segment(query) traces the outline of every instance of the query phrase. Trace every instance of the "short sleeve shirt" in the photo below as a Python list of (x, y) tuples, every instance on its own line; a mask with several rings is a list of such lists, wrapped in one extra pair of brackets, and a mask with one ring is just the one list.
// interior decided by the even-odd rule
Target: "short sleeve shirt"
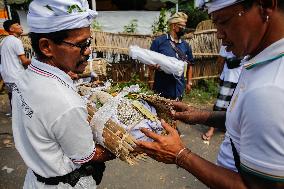
[(2, 67), (1, 74), (3, 79), (5, 83), (15, 83), (19, 76), (24, 70), (24, 68), (18, 56), (20, 55), (24, 55), (24, 50), (23, 45), (21, 40), (12, 35), (10, 35), (3, 39), (3, 40), (1, 44), (1, 63)]
[[(218, 164), (229, 169), (235, 170), (233, 154), (229, 139), (231, 138), (241, 158), (241, 168), (270, 179), (284, 181), (284, 118), (283, 114), (284, 110), (284, 58), (282, 57), (284, 46), (284, 39), (281, 39), (265, 49), (265, 50), (244, 64), (244, 68), (241, 74), (239, 82), (227, 111), (226, 122), (226, 126), (227, 130), (224, 142), (222, 143), (218, 157)], [(266, 62), (262, 64), (256, 64), (261, 62)]]
[[(185, 87), (185, 80), (184, 76), (178, 77), (170, 74), (166, 74), (165, 72), (157, 70), (155, 74), (154, 86), (153, 87), (156, 93), (158, 93), (162, 96), (168, 98), (175, 99), (179, 97), (183, 94)], [(173, 41), (170, 35), (168, 34), (164, 34), (164, 35), (157, 37), (152, 43), (150, 50), (163, 54), (167, 56), (174, 57), (180, 60), (182, 60), (181, 59), (171, 45), (170, 41)], [(188, 60), (191, 64), (194, 64), (194, 62), (191, 48), (187, 42), (183, 40), (180, 40), (179, 43), (176, 43), (177, 48), (178, 48), (187, 56)]]
[(57, 68), (33, 59), (27, 70), (26, 69), (13, 88), (13, 109), (12, 124), (15, 143), (17, 149), (28, 167), (38, 174), (46, 178), (64, 175), (69, 173), (80, 166), (80, 164), (87, 162), (94, 156), (95, 150), (95, 146), (91, 129), (87, 121), (87, 113), (86, 106), (82, 98), (78, 95), (71, 79), (68, 75)]

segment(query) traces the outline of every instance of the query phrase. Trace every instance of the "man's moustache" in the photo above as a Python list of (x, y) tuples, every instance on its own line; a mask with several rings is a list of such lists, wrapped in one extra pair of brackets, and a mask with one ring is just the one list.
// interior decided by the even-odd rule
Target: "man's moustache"
[(78, 67), (89, 59), (89, 56), (85, 56), (83, 60), (79, 61), (76, 65), (76, 67)]

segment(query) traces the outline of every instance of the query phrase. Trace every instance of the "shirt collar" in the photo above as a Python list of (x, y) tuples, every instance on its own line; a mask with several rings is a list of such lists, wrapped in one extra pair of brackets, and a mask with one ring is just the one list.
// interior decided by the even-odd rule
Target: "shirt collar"
[(247, 69), (249, 69), (256, 66), (257, 64), (268, 63), (273, 61), (277, 59), (277, 57), (280, 57), (284, 52), (284, 38), (282, 38), (269, 46), (257, 55), (246, 62), (244, 63), (244, 67)]
[(58, 68), (45, 63), (43, 63), (33, 58), (31, 63), (28, 67), (30, 70), (40, 75), (47, 77), (53, 78), (55, 79), (63, 85), (76, 91), (76, 88), (73, 82), (73, 81), (68, 74), (67, 74)]
[[(175, 42), (174, 38), (169, 34), (167, 34), (167, 39), (172, 41)], [(177, 43), (181, 43), (182, 41), (180, 38)]]

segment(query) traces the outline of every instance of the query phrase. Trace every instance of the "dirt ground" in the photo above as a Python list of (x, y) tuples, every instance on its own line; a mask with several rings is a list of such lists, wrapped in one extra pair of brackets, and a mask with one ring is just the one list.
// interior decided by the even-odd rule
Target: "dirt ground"
[[(141, 189), (145, 188), (150, 189), (203, 189), (208, 188), (200, 182), (186, 171), (180, 168), (178, 170), (175, 165), (168, 165), (154, 161), (154, 160), (149, 159), (145, 162), (140, 162), (139, 165), (131, 166), (119, 160), (114, 160), (107, 163), (107, 167), (101, 184), (97, 189)], [(5, 114), (10, 112), (8, 102), (8, 98), (5, 93), (1, 93), (0, 96), (0, 189), (15, 189), (22, 188), (26, 171), (26, 166), (14, 146), (11, 125), (12, 119)], [(204, 158), (214, 162), (216, 161), (216, 156), (219, 149), (219, 146), (225, 134), (217, 131), (209, 145), (204, 143), (201, 139), (201, 134), (206, 131), (207, 128), (201, 125), (197, 125), (193, 126), (179, 123), (179, 128), (181, 132), (181, 136), (184, 142), (191, 150)]]

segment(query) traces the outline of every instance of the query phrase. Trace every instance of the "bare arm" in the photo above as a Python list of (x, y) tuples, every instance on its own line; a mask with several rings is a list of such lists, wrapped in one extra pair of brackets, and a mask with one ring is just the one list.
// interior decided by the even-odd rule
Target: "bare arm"
[(245, 189), (247, 188), (244, 183), (241, 177), (238, 173), (229, 170), (216, 165), (206, 160), (191, 152), (186, 151), (180, 155), (178, 161), (178, 165), (193, 175), (206, 185), (211, 188), (214, 189)]
[(192, 76), (193, 70), (192, 65), (189, 65), (188, 69), (187, 70), (187, 75), (186, 90), (187, 95), (189, 92), (190, 92), (192, 84)]
[(234, 172), (218, 166), (204, 159), (193, 153), (188, 150), (184, 150), (178, 157), (176, 162), (176, 158), (178, 153), (184, 148), (184, 144), (182, 143), (176, 130), (172, 128), (164, 122), (162, 122), (163, 127), (168, 131), (168, 136), (161, 136), (149, 131), (146, 129), (142, 129), (142, 132), (146, 134), (149, 137), (154, 139), (154, 142), (146, 142), (138, 141), (137, 145), (141, 150), (145, 152), (151, 157), (158, 161), (170, 164), (176, 163), (187, 171), (192, 174), (202, 182), (211, 188), (222, 189), (229, 189), (227, 188), (236, 189), (245, 189), (247, 188), (239, 174)]
[(115, 156), (106, 149), (104, 148), (100, 145), (96, 144), (96, 152), (92, 160), (92, 161), (99, 162), (103, 162), (108, 161), (116, 158), (115, 157)]
[(25, 57), (27, 56), (23, 55), (25, 54), (21, 55), (18, 56), (25, 68), (26, 67), (31, 63), (31, 60)]
[(172, 103), (174, 106), (175, 111), (171, 113), (173, 114), (172, 115), (175, 119), (180, 120), (186, 123), (191, 124), (203, 124), (211, 127), (220, 128), (225, 128), (226, 112), (224, 111), (214, 111), (204, 110), (193, 107), (181, 102), (177, 102), (173, 101)]

